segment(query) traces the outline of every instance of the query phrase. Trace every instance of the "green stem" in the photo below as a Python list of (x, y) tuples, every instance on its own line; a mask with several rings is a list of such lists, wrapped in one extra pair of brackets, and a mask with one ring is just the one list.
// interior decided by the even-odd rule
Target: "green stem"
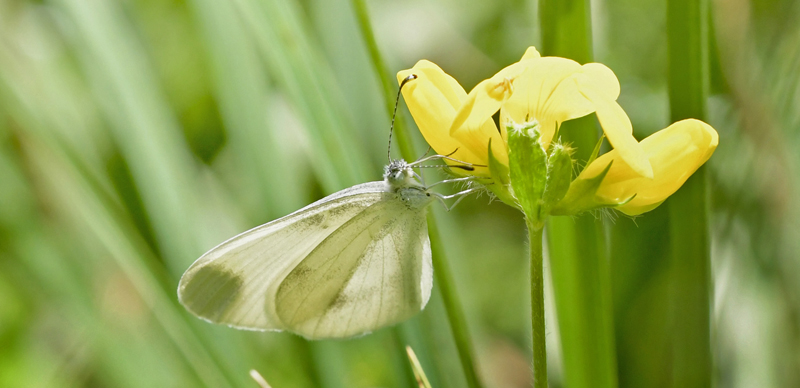
[[(481, 384), (476, 372), (472, 346), (466, 322), (466, 317), (457, 298), (457, 294), (451, 272), (439, 234), (437, 223), (433, 213), (429, 211), (428, 224), (433, 260), (435, 280), (440, 290), (448, 319), (450, 324), (459, 358), (469, 388), (480, 388)], [(363, 0), (352, 0), (361, 33), (367, 47), (373, 65), (381, 83), (387, 112), (390, 116), (394, 110), (397, 83), (390, 74), (376, 42), (371, 27), (367, 10)], [(402, 114), (396, 118), (394, 131), (401, 154), (407, 160), (414, 160), (415, 154), (411, 138), (402, 121)]]
[[(611, 297), (609, 265), (605, 249), (603, 228), (590, 214), (573, 218), (553, 217), (548, 221), (548, 245), (551, 259), (550, 264), (562, 348), (565, 386), (572, 388), (614, 388), (618, 386)], [(590, 0), (540, 0), (540, 11), (542, 30), (542, 55), (552, 55), (570, 58), (582, 63), (593, 61)], [(575, 158), (581, 163), (585, 163), (597, 142), (598, 132), (595, 118), (591, 116), (562, 123), (560, 131), (562, 139), (576, 148)]]
[(711, 324), (710, 320), (712, 292), (710, 255), (706, 193), (707, 181), (705, 171), (701, 167), (684, 185), (678, 192), (673, 195), (669, 204), (671, 253), (670, 314), (672, 321), (672, 387), (700, 388), (712, 386)]
[(548, 388), (546, 348), (545, 337), (545, 320), (543, 258), (543, 228), (532, 225), (529, 221), (527, 224), (530, 248), (530, 269), (531, 303), (532, 332), (533, 366), (534, 388)]
[[(706, 168), (702, 167), (668, 200), (671, 249), (671, 277), (670, 290), (672, 326), (672, 387), (708, 387), (712, 385), (711, 324), (710, 320), (712, 292), (708, 221)], [(669, 0), (667, 8), (668, 44), (669, 54), (669, 91), (671, 118), (675, 121), (686, 118), (705, 119), (709, 76), (708, 71), (707, 14), (708, 2), (704, 0)]]

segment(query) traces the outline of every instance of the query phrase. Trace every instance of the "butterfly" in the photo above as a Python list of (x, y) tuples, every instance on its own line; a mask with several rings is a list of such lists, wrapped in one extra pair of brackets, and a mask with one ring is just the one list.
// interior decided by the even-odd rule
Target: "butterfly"
[[(459, 196), (453, 206), (476, 187), (447, 196), (431, 191), (431, 186), (425, 186), (421, 177), (412, 169), (431, 159), (445, 159), (462, 163), (453, 167), (472, 170), (472, 166), (444, 155), (433, 155), (412, 163), (393, 159), (384, 170), (383, 181), (360, 184), (330, 195), (286, 216), (244, 232), (211, 249), (194, 262), (181, 277), (178, 290), (179, 300), (188, 311), (205, 320), (242, 329), (259, 330), (286, 330), (310, 339), (343, 338), (359, 335), (406, 320), (424, 308), (431, 295), (433, 270), (430, 243), (427, 231), (426, 207), (437, 198), (449, 209), (444, 200)], [(462, 181), (472, 178), (455, 178), (438, 183)], [(412, 75), (405, 79), (400, 87), (416, 77)]]
[(431, 295), (432, 271), (430, 243), (427, 231), (426, 208), (431, 202), (464, 195), (475, 190), (470, 189), (448, 196), (433, 192), (411, 168), (427, 158), (410, 164), (404, 160), (394, 160), (385, 168), (384, 180), (357, 185), (330, 195), (286, 216), (244, 232), (211, 249), (191, 265), (181, 278), (178, 290), (179, 300), (190, 313), (208, 321), (250, 330), (286, 330), (310, 339), (343, 338), (359, 335), (406, 320), (424, 308)]

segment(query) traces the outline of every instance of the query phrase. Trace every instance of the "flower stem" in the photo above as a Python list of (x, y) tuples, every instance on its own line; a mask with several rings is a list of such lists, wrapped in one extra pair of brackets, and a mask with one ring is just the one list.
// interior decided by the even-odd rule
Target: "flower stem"
[(531, 294), (532, 341), (533, 359), (532, 365), (533, 367), (534, 388), (547, 388), (548, 386), (545, 335), (545, 313), (543, 285), (544, 285), (543, 262), (543, 228), (527, 222), (530, 250), (530, 272)]

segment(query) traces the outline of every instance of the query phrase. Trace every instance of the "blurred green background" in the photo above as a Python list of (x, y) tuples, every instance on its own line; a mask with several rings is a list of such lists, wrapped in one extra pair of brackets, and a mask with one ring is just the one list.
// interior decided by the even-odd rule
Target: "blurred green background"
[[(379, 84), (349, 0), (128, 0), (0, 0), (0, 387), (256, 387), (247, 370), (258, 369), (274, 387), (410, 387), (410, 373), (399, 343), (412, 343), (435, 388), (465, 385), (440, 296), (436, 291), (427, 309), (408, 322), (354, 340), (309, 342), (291, 334), (238, 331), (196, 320), (177, 303), (175, 290), (181, 273), (203, 252), (236, 233), (288, 213), (328, 193), (382, 176), (389, 124)], [(719, 0), (711, 2), (709, 121), (720, 133), (720, 146), (709, 162), (713, 288), (712, 321), (713, 376), (718, 387), (800, 387), (800, 130), (800, 2), (792, 0)], [(479, 371), (487, 387), (530, 386), (530, 328), (526, 236), (521, 213), (483, 196), (469, 198), (449, 213), (433, 205), (474, 344)], [(520, 57), (528, 45), (540, 45), (537, 3), (517, 0), (460, 2), (453, 0), (395, 2), (371, 0), (367, 3), (376, 38), (392, 72), (410, 67), (421, 58), (435, 61), (468, 89)], [(668, 386), (670, 323), (681, 316), (666, 306), (670, 273), (664, 260), (666, 206), (639, 218), (604, 219), (609, 235), (620, 387)], [(595, 59), (613, 69), (622, 83), (621, 100), (640, 138), (668, 125), (666, 1), (591, 1)], [(548, 346), (551, 387), (562, 386), (558, 332), (552, 307), (548, 312)], [(418, 151), (426, 149), (411, 123)]]

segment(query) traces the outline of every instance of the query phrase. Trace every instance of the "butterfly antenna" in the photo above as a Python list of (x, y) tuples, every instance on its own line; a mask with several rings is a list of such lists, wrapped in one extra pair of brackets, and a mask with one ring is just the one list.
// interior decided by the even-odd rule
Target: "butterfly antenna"
[(393, 128), (395, 123), (396, 113), (398, 107), (402, 89), (405, 84), (410, 81), (418, 78), (416, 74), (411, 74), (405, 78), (401, 83), (399, 87), (393, 112), (392, 117), (390, 128), (389, 139), (389, 144), (387, 154), (387, 158), (391, 164), (391, 143)]

